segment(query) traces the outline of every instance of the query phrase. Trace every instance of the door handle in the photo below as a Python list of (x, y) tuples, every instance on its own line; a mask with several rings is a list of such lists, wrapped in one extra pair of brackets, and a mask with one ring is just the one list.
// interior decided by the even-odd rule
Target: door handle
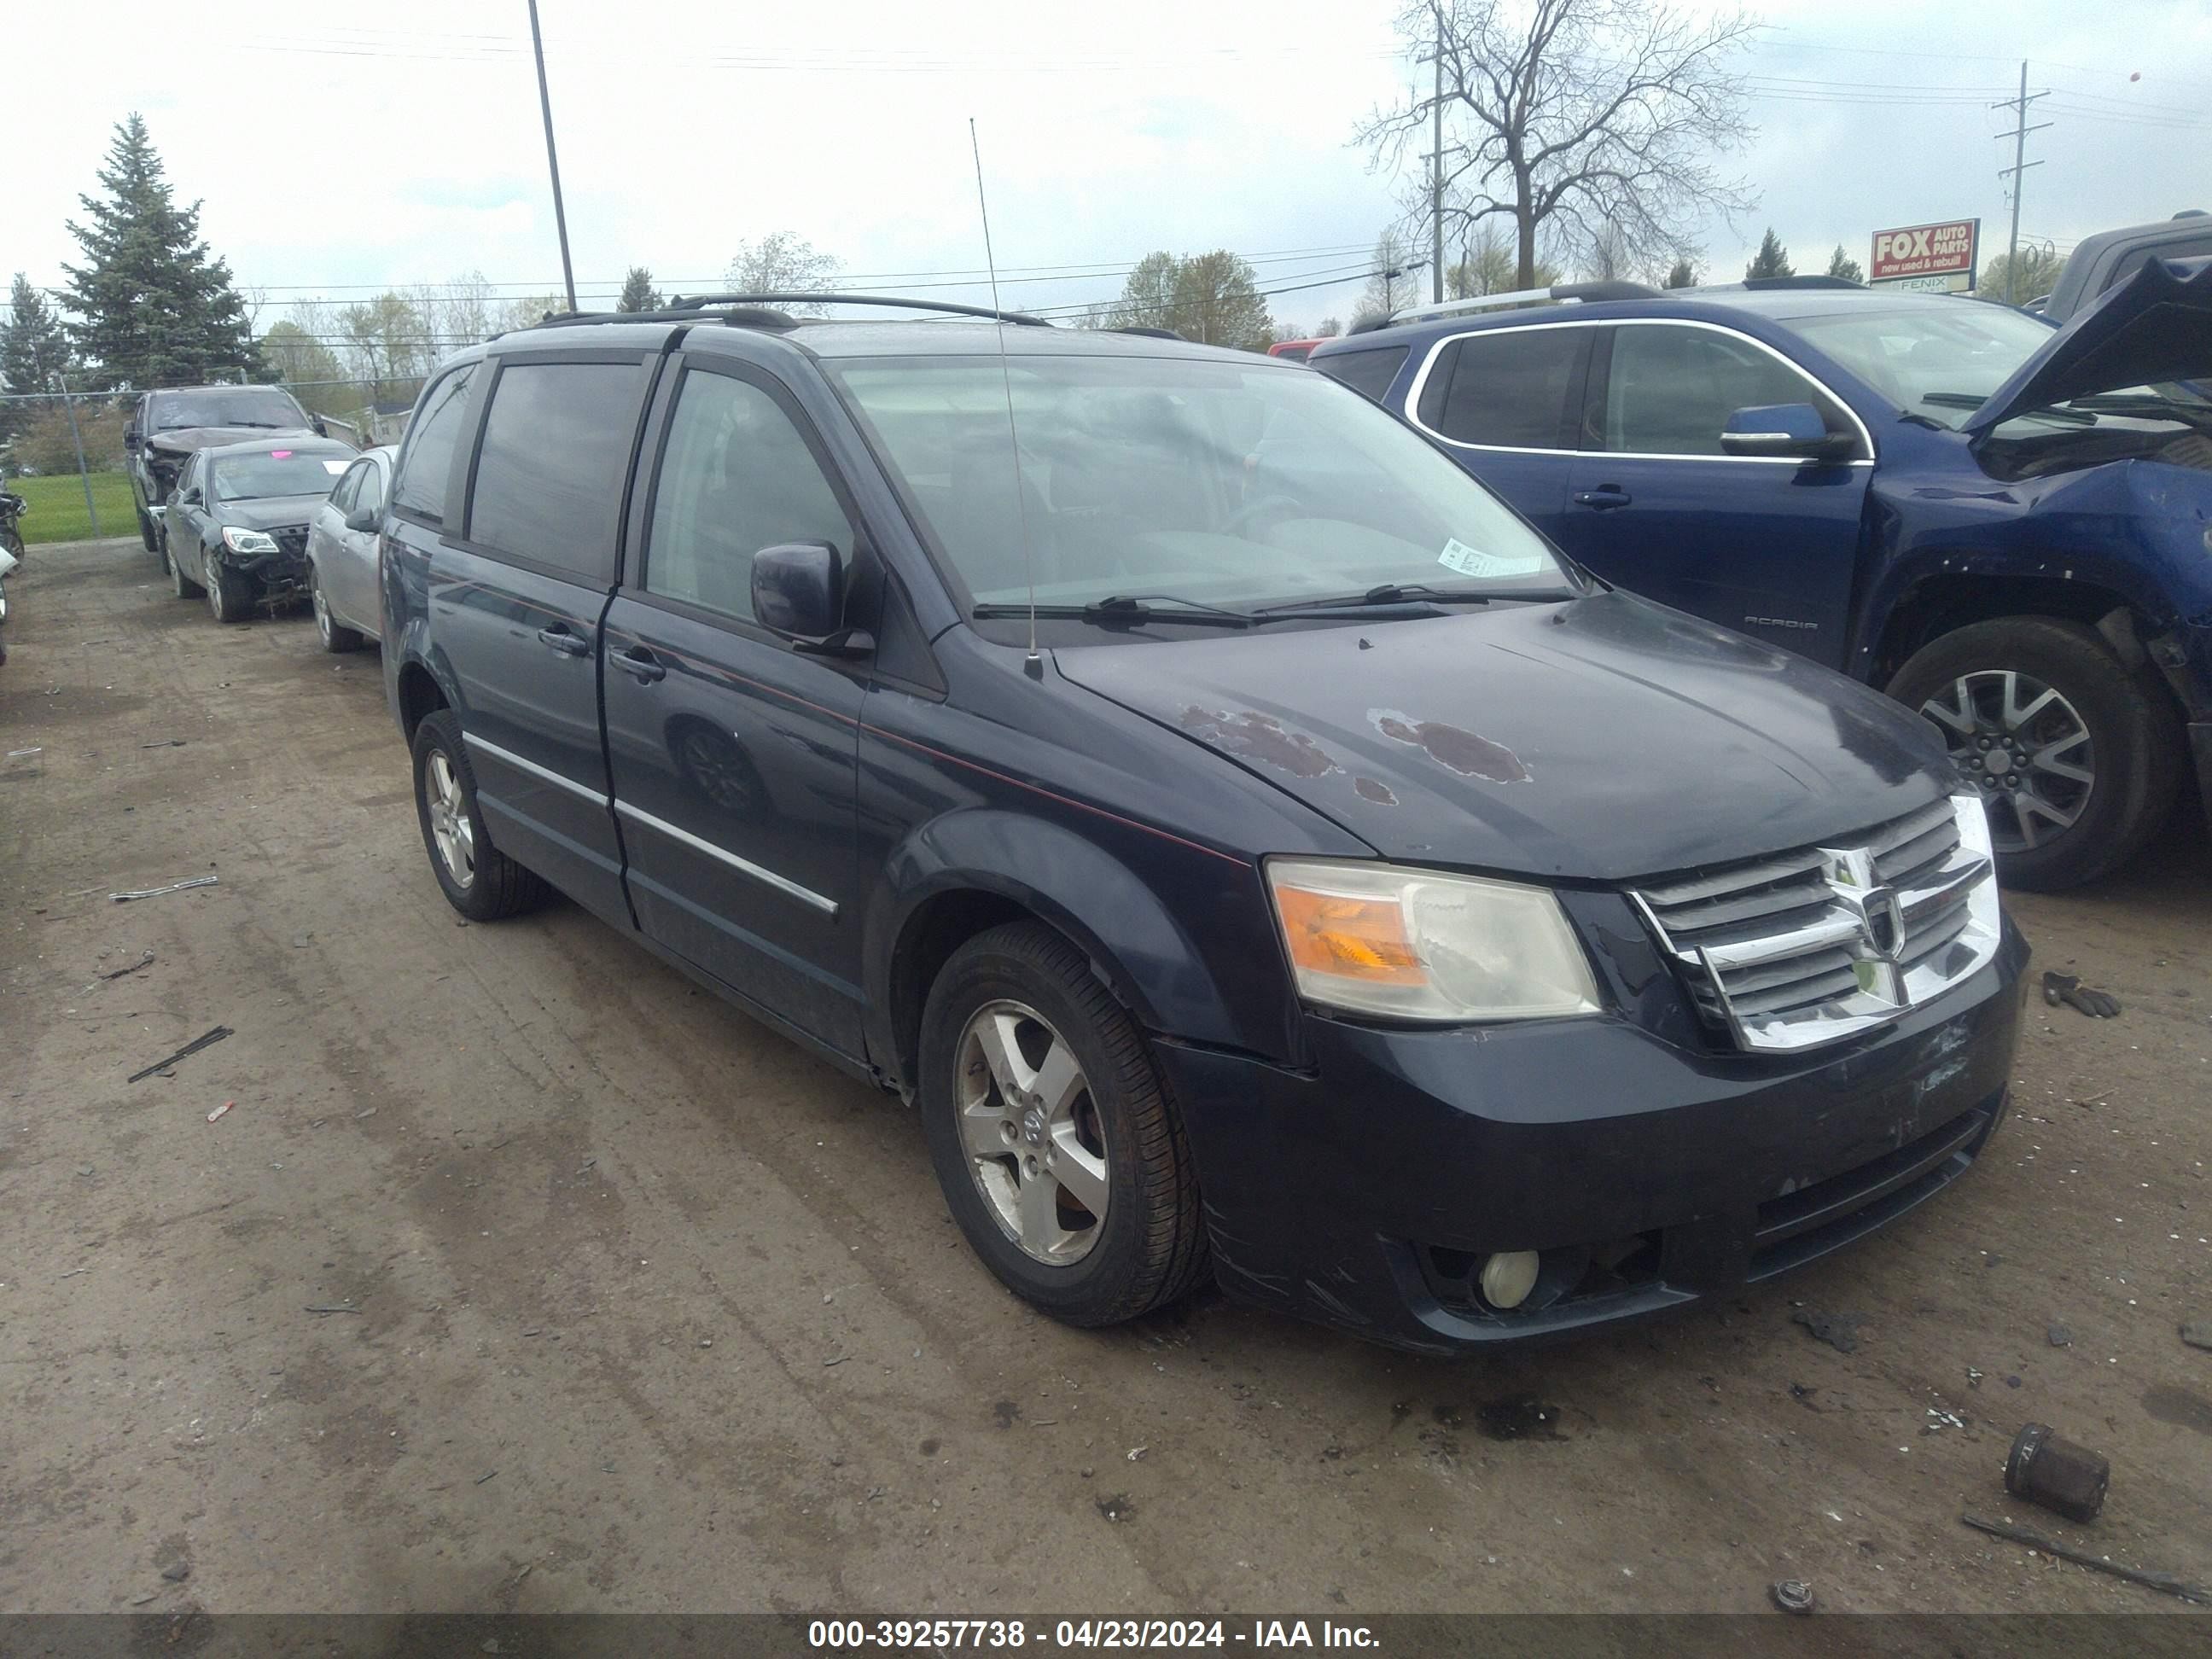
[(659, 681), (666, 676), (666, 668), (642, 646), (634, 646), (611, 658), (616, 665), (630, 675), (641, 684)]
[(588, 655), (592, 647), (588, 638), (578, 635), (562, 626), (555, 626), (538, 630), (536, 636), (538, 641), (559, 653), (574, 657)]
[(1594, 489), (1575, 493), (1571, 499), (1576, 504), (1602, 511), (1623, 507), (1631, 504), (1632, 498), (1629, 493), (1615, 485), (1602, 485)]

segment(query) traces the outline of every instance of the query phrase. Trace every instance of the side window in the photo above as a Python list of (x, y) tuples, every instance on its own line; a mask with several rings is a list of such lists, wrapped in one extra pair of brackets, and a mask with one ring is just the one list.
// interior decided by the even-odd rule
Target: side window
[(1408, 348), (1401, 346), (1363, 351), (1348, 351), (1311, 360), (1311, 367), (1376, 403), (1382, 403), (1407, 355)]
[(453, 371), (427, 391), (409, 428), (407, 447), (400, 459), (400, 475), (393, 496), (394, 507), (434, 526), (444, 523), (447, 481), (466, 406), (467, 392), (477, 365), (470, 362)]
[(330, 497), (330, 504), (342, 516), (349, 514), (354, 506), (358, 488), (367, 470), (367, 463), (356, 463), (339, 479)]
[(383, 504), (383, 475), (377, 462), (372, 460), (361, 463), (356, 492), (349, 508), (362, 508), (380, 513)]
[(1573, 449), (1574, 407), (1579, 401), (1591, 329), (1586, 326), (1500, 329), (1449, 343), (1428, 370), (1417, 410), (1420, 424), (1451, 441), (1471, 445), (1534, 449)]
[(696, 371), (686, 374), (673, 414), (653, 505), (644, 582), (646, 591), (750, 621), (753, 616), (750, 590), (752, 556), (763, 548), (789, 542), (828, 541), (849, 556), (854, 545), (854, 529), (797, 428), (769, 393), (744, 380)]
[(642, 363), (568, 362), (506, 364), (495, 384), (477, 463), (467, 527), (470, 542), (556, 568), (588, 585), (605, 586), (614, 579), (617, 521), (646, 374)]
[(1802, 373), (1745, 338), (1713, 330), (1664, 325), (1617, 326), (1613, 331), (1601, 445), (1609, 453), (1717, 457), (1723, 453), (1719, 440), (1729, 416), (1741, 407), (1813, 402), (1833, 429), (1849, 428), (1839, 410)]
[(186, 462), (179, 473), (174, 487), (176, 494), (180, 497), (198, 487), (201, 467), (201, 455), (196, 452)]

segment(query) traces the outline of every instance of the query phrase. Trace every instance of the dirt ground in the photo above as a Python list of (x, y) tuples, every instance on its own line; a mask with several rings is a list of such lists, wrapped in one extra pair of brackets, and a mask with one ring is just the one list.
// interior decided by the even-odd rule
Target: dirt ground
[[(1808, 1579), (1828, 1609), (2183, 1611), (2183, 1604), (1966, 1529), (1961, 1510), (2009, 1516), (2121, 1561), (2212, 1583), (2212, 1356), (2178, 1340), (2181, 1320), (2212, 1317), (2212, 852), (2185, 821), (2134, 871), (2087, 894), (2014, 901), (2042, 966), (2069, 964), (2127, 1005), (2114, 1022), (2031, 1005), (2012, 1118), (1977, 1171), (1884, 1237), (1724, 1309), (1574, 1345), (1463, 1364), (1413, 1359), (1204, 1297), (1135, 1328), (1078, 1334), (1030, 1314), (989, 1280), (951, 1226), (910, 1116), (732, 1012), (573, 906), (494, 927), (459, 925), (429, 876), (374, 653), (326, 657), (301, 616), (226, 629), (175, 598), (134, 541), (39, 548), (16, 580), (1, 711), (0, 769), (0, 1609), (1084, 1611), (1759, 1610), (1776, 1578)], [(2081, 1528), (2008, 1501), (2000, 1475), (2011, 1434), (2032, 1419), (2106, 1454), (2113, 1468), (2105, 1518)], [(1843, 1353), (1791, 1321), (1799, 1308), (1862, 1316), (1857, 1350)], [(124, 1079), (218, 1024), (234, 1033), (162, 1076)], [(128, 904), (106, 895), (209, 873), (219, 884)]]

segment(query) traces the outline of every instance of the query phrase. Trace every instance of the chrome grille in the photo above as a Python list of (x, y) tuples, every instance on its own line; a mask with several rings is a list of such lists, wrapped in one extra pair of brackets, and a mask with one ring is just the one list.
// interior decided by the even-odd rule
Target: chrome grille
[(1875, 1028), (1942, 994), (1991, 958), (2001, 926), (1987, 826), (1978, 799), (1962, 797), (1937, 802), (1827, 846), (1810, 847), (1641, 887), (1632, 895), (1705, 1019), (1748, 1050), (1795, 1050), (1835, 1042)]

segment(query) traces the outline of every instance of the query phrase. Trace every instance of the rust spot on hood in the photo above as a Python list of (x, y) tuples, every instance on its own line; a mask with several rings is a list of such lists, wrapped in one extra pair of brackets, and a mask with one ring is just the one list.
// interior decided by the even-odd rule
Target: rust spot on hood
[(1516, 754), (1508, 747), (1480, 734), (1443, 722), (1418, 720), (1395, 710), (1371, 710), (1369, 718), (1377, 732), (1398, 742), (1423, 749), (1430, 757), (1455, 773), (1498, 783), (1529, 781), (1534, 776)]
[(1316, 778), (1340, 770), (1336, 762), (1306, 733), (1290, 730), (1272, 716), (1249, 710), (1231, 714), (1188, 704), (1181, 713), (1180, 724), (1198, 738), (1230, 754), (1271, 766), (1300, 778)]
[(1385, 805), (1395, 805), (1398, 804), (1397, 798), (1389, 787), (1379, 781), (1362, 775), (1354, 778), (1353, 786), (1356, 793), (1365, 799)]

